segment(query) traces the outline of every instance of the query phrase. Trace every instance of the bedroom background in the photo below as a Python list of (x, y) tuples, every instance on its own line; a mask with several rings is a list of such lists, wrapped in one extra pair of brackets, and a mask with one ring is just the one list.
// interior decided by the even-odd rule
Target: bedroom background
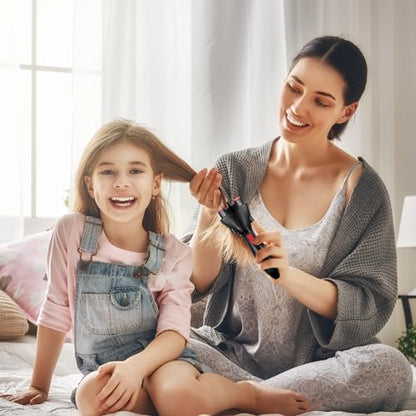
[[(1, 0), (0, 6), (0, 116), (2, 133), (0, 141), (0, 172), (3, 195), (0, 199), (0, 242), (6, 242), (44, 230), (67, 210), (65, 203), (81, 150), (92, 134), (103, 122), (116, 117), (131, 118), (149, 127), (196, 169), (212, 165), (216, 157), (225, 152), (263, 143), (278, 135), (276, 117), (279, 92), (291, 58), (301, 45), (313, 37), (324, 34), (345, 36), (359, 45), (367, 59), (369, 67), (368, 83), (358, 112), (338, 145), (357, 156), (363, 156), (381, 175), (390, 193), (397, 231), (404, 195), (416, 195), (416, 127), (414, 121), (416, 86), (416, 0), (246, 0)], [(167, 189), (174, 223), (172, 231), (179, 235), (183, 232), (194, 206), (186, 186), (174, 184)], [(415, 249), (398, 249), (399, 293), (407, 293), (414, 288)], [(379, 335), (383, 342), (393, 345), (404, 329), (403, 313), (399, 303), (392, 317)]]

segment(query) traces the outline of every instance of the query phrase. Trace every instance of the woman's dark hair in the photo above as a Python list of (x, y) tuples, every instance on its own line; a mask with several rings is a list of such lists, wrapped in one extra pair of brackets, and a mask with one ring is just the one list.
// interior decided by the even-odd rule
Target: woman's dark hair
[[(313, 39), (305, 44), (293, 60), (291, 65), (290, 70), (303, 58), (309, 57), (314, 58), (319, 58), (339, 72), (345, 81), (346, 85), (344, 92), (344, 101), (346, 106), (359, 100), (366, 86), (367, 72), (367, 66), (365, 58), (359, 48), (352, 42), (337, 36), (322, 36)], [(341, 124), (336, 124), (329, 130), (328, 137), (329, 140), (338, 139), (347, 126), (348, 121)]]

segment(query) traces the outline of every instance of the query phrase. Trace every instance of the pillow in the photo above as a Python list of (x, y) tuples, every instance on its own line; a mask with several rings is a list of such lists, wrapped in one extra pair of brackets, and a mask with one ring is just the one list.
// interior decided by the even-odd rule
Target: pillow
[(16, 305), (14, 301), (4, 292), (0, 290), (0, 339), (14, 339), (19, 338), (26, 334), (29, 328), (28, 322), (20, 308)]
[(16, 241), (0, 245), (0, 290), (4, 290), (17, 304), (22, 310), (29, 321), (35, 324), (39, 314), (40, 308), (44, 298), (47, 286), (46, 267), (46, 256), (49, 243), (53, 232), (50, 230), (28, 236)]

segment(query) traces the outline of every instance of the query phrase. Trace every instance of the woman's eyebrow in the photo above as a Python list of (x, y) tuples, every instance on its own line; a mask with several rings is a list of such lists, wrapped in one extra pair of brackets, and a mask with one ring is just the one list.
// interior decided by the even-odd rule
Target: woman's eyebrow
[[(325, 96), (330, 98), (336, 101), (336, 98), (331, 94), (326, 92), (320, 91), (316, 91), (317, 94)], [(303, 81), (296, 76), (295, 75), (291, 75), (292, 79), (293, 78), (299, 83), (304, 86), (305, 85)]]

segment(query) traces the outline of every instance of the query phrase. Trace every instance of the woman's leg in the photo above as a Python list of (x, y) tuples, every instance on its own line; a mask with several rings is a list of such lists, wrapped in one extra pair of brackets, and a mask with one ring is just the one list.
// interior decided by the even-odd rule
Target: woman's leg
[(308, 410), (308, 405), (303, 395), (289, 390), (282, 390), (267, 386), (251, 381), (233, 382), (223, 376), (212, 373), (200, 373), (190, 363), (178, 360), (167, 363), (154, 372), (146, 381), (144, 386), (160, 416), (194, 416), (202, 414), (214, 415), (229, 409), (237, 409), (257, 414), (266, 413), (278, 413), (290, 416), (298, 415)]
[(372, 344), (366, 346), (358, 347), (336, 353), (335, 357), (320, 361), (310, 363), (297, 367), (264, 381), (265, 385), (299, 391), (307, 397), (312, 409), (324, 411), (337, 410), (356, 412), (394, 411), (398, 410), (408, 396), (412, 386), (413, 377), (411, 367), (403, 355), (395, 348), (380, 344)]
[(233, 381), (244, 381), (242, 380), (262, 381), (261, 379), (244, 370), (229, 359), (223, 354), (203, 341), (192, 338), (190, 341), (190, 346), (200, 360), (202, 362), (212, 369), (213, 372), (221, 375)]
[[(96, 397), (106, 384), (110, 376), (106, 375), (97, 380), (95, 376), (97, 373), (96, 371), (89, 374), (82, 380), (77, 389), (75, 399), (79, 411), (82, 416), (96, 416), (108, 413), (106, 412), (99, 412), (99, 404), (96, 400)], [(119, 410), (128, 410), (137, 413), (143, 413), (147, 415), (155, 415), (157, 414), (151, 401), (145, 389), (142, 388), (138, 397), (137, 402), (128, 407), (126, 406)]]

